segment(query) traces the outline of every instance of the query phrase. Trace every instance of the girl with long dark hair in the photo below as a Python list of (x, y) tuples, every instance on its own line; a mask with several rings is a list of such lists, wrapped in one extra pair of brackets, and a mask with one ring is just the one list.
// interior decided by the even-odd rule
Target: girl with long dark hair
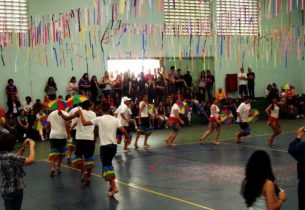
[(275, 181), (275, 177), (272, 170), (270, 158), (268, 154), (265, 151), (259, 150), (253, 153), (250, 158), (247, 164), (246, 169), (245, 178), (242, 183), (242, 188), (241, 193), (245, 200), (247, 207), (251, 210), (276, 210), (280, 209), (283, 203), (287, 198), (285, 191), (277, 187), (274, 182)]
[(47, 83), (45, 87), (45, 92), (49, 97), (50, 100), (52, 100), (56, 99), (56, 96), (57, 86), (55, 82), (53, 77), (49, 77)]

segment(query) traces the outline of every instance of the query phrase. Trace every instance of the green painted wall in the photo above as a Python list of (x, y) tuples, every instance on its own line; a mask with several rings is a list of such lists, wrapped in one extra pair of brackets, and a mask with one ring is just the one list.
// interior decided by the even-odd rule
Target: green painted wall
[[(116, 34), (114, 29), (120, 25), (116, 20), (113, 25), (113, 29), (108, 31), (107, 35), (112, 37), (109, 41), (103, 43), (104, 56), (100, 46), (100, 40), (111, 19), (111, 7), (104, 7), (102, 12), (103, 22), (99, 27), (86, 27), (84, 23), (84, 17), (81, 21), (84, 29), (80, 34), (77, 29), (77, 22), (70, 22), (71, 38), (63, 40), (62, 44), (54, 43), (28, 48), (22, 48), (16, 49), (14, 42), (12, 47), (4, 48), (3, 55), (6, 63), (4, 67), (0, 61), (0, 91), (1, 100), (0, 106), (4, 106), (6, 99), (4, 90), (7, 79), (13, 78), (19, 89), (21, 100), (27, 95), (31, 95), (35, 98), (43, 98), (43, 89), (48, 77), (53, 75), (59, 88), (58, 94), (65, 95), (67, 83), (73, 75), (79, 78), (87, 71), (86, 56), (88, 61), (88, 71), (90, 76), (97, 75), (100, 79), (105, 69), (104, 59), (111, 58), (141, 58), (144, 54), (145, 58), (154, 57), (164, 57), (173, 58), (186, 57), (196, 63), (194, 71), (195, 75), (204, 68), (202, 51), (204, 50), (206, 56), (214, 56), (214, 68), (217, 88), (224, 85), (225, 73), (237, 73), (242, 64), (246, 67), (251, 66), (256, 74), (256, 96), (263, 96), (265, 87), (268, 83), (275, 82), (281, 85), (287, 82), (295, 84), (298, 92), (305, 92), (304, 78), (305, 74), (303, 55), (305, 47), (302, 48), (300, 61), (296, 57), (298, 35), (296, 27), (301, 26), (301, 11), (293, 11), (290, 16), (290, 21), (285, 9), (274, 19), (267, 20), (264, 15), (261, 23), (264, 37), (259, 40), (249, 37), (221, 37), (217, 36), (205, 37), (183, 37), (164, 36), (162, 49), (162, 37), (157, 29), (163, 22), (163, 14), (158, 12), (156, 1), (151, 10), (148, 1), (143, 1), (142, 9), (143, 17), (135, 17), (131, 13), (128, 18), (125, 12), (117, 17), (127, 24), (137, 23), (137, 27), (151, 24), (155, 26), (155, 31), (151, 31), (147, 27), (148, 33), (143, 36), (139, 27), (136, 33), (128, 31), (124, 34), (122, 29)], [(71, 1), (47, 0), (43, 1), (37, 0), (29, 0), (29, 12), (33, 17), (33, 22), (39, 22), (41, 15), (46, 14), (50, 17), (55, 13), (55, 17), (60, 14), (76, 8), (94, 8), (94, 1), (75, 0)], [(271, 43), (271, 33), (282, 29), (282, 36), (275, 36)], [(289, 56), (287, 69), (285, 65), (285, 51), (287, 47)], [(89, 45), (89, 30), (91, 37), (91, 42), (93, 44), (94, 60), (92, 54), (92, 50)], [(304, 44), (304, 28), (300, 31), (302, 47)], [(294, 32), (289, 33), (283, 29), (288, 27), (289, 23)], [(58, 66), (57, 66), (53, 48), (55, 48), (58, 56)], [(215, 1), (212, 2), (213, 8), (215, 8)], [(264, 10), (268, 9), (268, 5), (265, 5)], [(198, 44), (200, 52), (196, 50)], [(85, 44), (87, 48), (87, 54), (85, 50)], [(244, 59), (241, 58), (244, 51)], [(181, 69), (185, 72), (188, 69)], [(94, 30), (96, 35), (94, 39)]]

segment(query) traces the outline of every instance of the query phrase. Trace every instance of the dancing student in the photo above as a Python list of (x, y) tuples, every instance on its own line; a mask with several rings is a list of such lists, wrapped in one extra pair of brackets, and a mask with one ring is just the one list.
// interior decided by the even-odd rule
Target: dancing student
[(98, 130), (100, 141), (100, 154), (102, 165), (102, 175), (105, 181), (109, 182), (108, 196), (113, 196), (118, 193), (118, 189), (115, 182), (115, 177), (116, 179), (114, 168), (112, 164), (112, 161), (117, 151), (116, 136), (117, 129), (120, 129), (123, 134), (124, 134), (126, 139), (130, 138), (129, 137), (126, 131), (118, 119), (110, 115), (110, 106), (108, 103), (104, 103), (102, 106), (103, 115), (95, 118), (90, 121), (86, 120), (85, 119), (82, 111), (79, 111), (81, 121), (84, 126), (89, 126), (93, 125), (98, 126)]
[(179, 125), (182, 124), (183, 124), (183, 120), (180, 118), (179, 111), (180, 109), (178, 103), (181, 103), (182, 99), (182, 96), (180, 95), (178, 95), (178, 98), (176, 102), (172, 105), (170, 115), (168, 122), (169, 126), (172, 127), (173, 130), (168, 137), (166, 141), (167, 146), (175, 146), (173, 143), (177, 136), (179, 132), (181, 126)]
[[(91, 180), (91, 172), (94, 167), (94, 161), (93, 157), (95, 149), (95, 144), (94, 125), (88, 126), (84, 126), (79, 118), (78, 118), (76, 126), (76, 132), (75, 139), (76, 147), (75, 154), (72, 160), (72, 165), (76, 168), (81, 170), (82, 174), (82, 178), (81, 180), (84, 184), (89, 185)], [(92, 106), (91, 101), (87, 100), (80, 104), (82, 108), (82, 113), (85, 119), (89, 121), (96, 118), (96, 114), (91, 110)], [(77, 118), (79, 114), (78, 110), (71, 116), (67, 117), (60, 112), (59, 111), (59, 115), (65, 120), (71, 120), (71, 118)]]
[[(26, 186), (25, 179), (25, 174), (23, 166), (28, 166), (33, 164), (35, 160), (35, 141), (28, 139), (26, 139), (22, 147), (16, 155), (11, 152), (14, 150), (16, 143), (16, 138), (11, 134), (6, 133), (0, 135), (0, 168), (1, 184), (0, 188), (2, 197), (4, 201), (4, 206), (5, 210), (21, 210), (22, 203), (23, 197), (23, 192)], [(29, 148), (29, 153), (28, 157), (23, 157), (23, 154), (26, 148)]]
[[(117, 119), (121, 122), (121, 124), (125, 129), (129, 136), (129, 137), (127, 140), (125, 137), (124, 142), (124, 146), (123, 150), (126, 151), (128, 150), (128, 146), (131, 142), (132, 136), (130, 131), (129, 124), (132, 113), (129, 107), (131, 100), (132, 99), (125, 96), (122, 99), (121, 105), (118, 108), (115, 113), (117, 115)], [(122, 140), (123, 133), (118, 128), (116, 139), (117, 139), (117, 143), (120, 144)]]
[(272, 169), (270, 158), (268, 154), (265, 151), (259, 150), (253, 153), (250, 158), (247, 164), (245, 172), (245, 177), (242, 183), (241, 193), (249, 210), (279, 210), (287, 198), (286, 192), (278, 187), (275, 183), (275, 178)]
[(248, 136), (250, 133), (251, 129), (248, 123), (249, 112), (251, 108), (249, 96), (244, 96), (244, 100), (243, 103), (240, 104), (236, 112), (237, 112), (237, 121), (240, 127), (240, 131), (235, 135), (236, 137), (236, 143), (242, 143), (240, 139), (242, 137)]
[(278, 98), (274, 98), (271, 100), (271, 104), (267, 107), (265, 111), (268, 116), (268, 120), (267, 124), (272, 128), (273, 132), (269, 138), (268, 137), (268, 142), (269, 146), (273, 145), (274, 139), (275, 137), (281, 133), (281, 127), (279, 121), (279, 116), (280, 106), (283, 104), (278, 101)]
[(218, 106), (219, 101), (215, 98), (212, 99), (213, 102), (210, 108), (211, 116), (210, 114), (208, 130), (204, 133), (200, 139), (200, 144), (202, 144), (207, 137), (214, 131), (214, 128), (216, 131), (215, 136), (212, 142), (212, 144), (216, 145), (220, 144), (219, 137), (221, 130), (221, 123), (219, 114), (220, 110)]
[(138, 126), (136, 133), (136, 137), (134, 147), (135, 145), (135, 149), (137, 149), (139, 148), (138, 144), (138, 140), (140, 136), (140, 135), (144, 135), (145, 139), (144, 140), (144, 147), (147, 148), (151, 146), (147, 143), (148, 141), (148, 139), (152, 132), (151, 125), (150, 127), (149, 115), (147, 107), (148, 103), (148, 96), (149, 95), (145, 94), (142, 99), (142, 100), (139, 105)]
[[(55, 170), (57, 170), (58, 174), (61, 174), (61, 164), (65, 156), (66, 149), (67, 135), (70, 131), (69, 130), (69, 126), (59, 115), (59, 110), (54, 110), (56, 111), (51, 112), (49, 116), (48, 117), (48, 123), (47, 127), (50, 127), (50, 145), (51, 149), (49, 154), (50, 166), (51, 170), (50, 173), (50, 177), (54, 177), (55, 173)], [(60, 113), (64, 114), (64, 115), (68, 116), (68, 113), (64, 111), (60, 111)], [(56, 167), (56, 163), (57, 161), (57, 165)]]
[(288, 153), (297, 161), (297, 176), (299, 181), (298, 184), (298, 202), (299, 210), (305, 210), (305, 199), (304, 201), (305, 193), (305, 146), (305, 142), (301, 140), (304, 137), (305, 133), (305, 126), (303, 126), (298, 129), (296, 134), (297, 134), (296, 138), (289, 145)]

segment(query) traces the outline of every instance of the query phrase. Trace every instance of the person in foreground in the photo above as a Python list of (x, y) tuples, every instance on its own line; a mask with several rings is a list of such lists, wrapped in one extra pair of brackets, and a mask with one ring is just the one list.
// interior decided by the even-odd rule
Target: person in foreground
[(117, 151), (116, 134), (118, 128), (125, 135), (125, 139), (129, 140), (129, 137), (126, 131), (118, 119), (110, 115), (110, 106), (108, 103), (104, 103), (102, 106), (103, 115), (95, 118), (90, 121), (85, 120), (84, 116), (81, 110), (79, 112), (82, 124), (85, 126), (93, 125), (98, 126), (100, 142), (100, 154), (102, 165), (102, 175), (105, 180), (109, 182), (108, 196), (112, 196), (118, 192), (118, 190), (115, 181), (115, 177), (116, 179), (114, 168), (112, 164), (112, 161)]
[(298, 185), (298, 194), (299, 210), (305, 210), (305, 198), (304, 200), (305, 194), (305, 142), (300, 140), (304, 137), (305, 133), (305, 126), (301, 127), (297, 130), (297, 136), (294, 141), (293, 141), (289, 144), (289, 148), (288, 150), (289, 154), (297, 160), (297, 170), (299, 182)]
[[(1, 194), (4, 201), (5, 210), (20, 210), (21, 208), (23, 197), (23, 191), (26, 185), (25, 178), (25, 173), (22, 166), (28, 166), (33, 164), (35, 160), (35, 142), (29, 138), (25, 140), (22, 147), (17, 154), (13, 154), (12, 152), (14, 149), (16, 142), (16, 138), (11, 134), (0, 134), (0, 173), (2, 181), (1, 184)], [(26, 148), (29, 148), (29, 157), (22, 157), (24, 152)]]
[(249, 210), (277, 210), (281, 208), (282, 204), (286, 201), (287, 197), (286, 192), (278, 187), (275, 183), (275, 178), (272, 170), (270, 158), (266, 152), (261, 150), (256, 150), (251, 156), (247, 164), (246, 169), (245, 178), (242, 183), (241, 193)]

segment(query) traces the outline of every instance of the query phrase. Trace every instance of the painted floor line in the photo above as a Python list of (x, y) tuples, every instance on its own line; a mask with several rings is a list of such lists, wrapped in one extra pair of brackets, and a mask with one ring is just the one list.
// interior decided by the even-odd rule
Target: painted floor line
[[(186, 145), (199, 144), (199, 138), (198, 141), (194, 142), (196, 141), (184, 143), (177, 143), (176, 146)], [(258, 137), (270, 136), (270, 132), (269, 134), (264, 134), (252, 136), (244, 137), (241, 139), (246, 139)], [(220, 142), (232, 140), (236, 140), (233, 138), (227, 138), (223, 139), (220, 139)], [(295, 131), (291, 132), (293, 131), (290, 131), (286, 132), (282, 132), (281, 136), (283, 134), (290, 134), (295, 133)], [(206, 141), (205, 143), (210, 143), (210, 141)]]
[[(197, 207), (201, 209), (211, 210), (215, 210), (215, 209), (202, 205), (189, 201), (173, 196), (162, 193), (152, 190), (142, 187), (132, 183), (129, 183), (118, 180), (116, 180), (116, 182), (122, 185), (136, 189), (137, 189), (153, 194), (158, 196), (163, 197), (180, 202), (188, 205)], [(78, 169), (76, 169), (72, 167), (62, 164), (62, 167), (72, 170), (77, 171), (81, 171)], [(99, 178), (102, 178), (102, 176), (95, 173), (91, 173), (93, 174), (91, 175)], [(47, 160), (37, 160), (40, 162), (45, 162), (49, 163), (49, 161)]]

